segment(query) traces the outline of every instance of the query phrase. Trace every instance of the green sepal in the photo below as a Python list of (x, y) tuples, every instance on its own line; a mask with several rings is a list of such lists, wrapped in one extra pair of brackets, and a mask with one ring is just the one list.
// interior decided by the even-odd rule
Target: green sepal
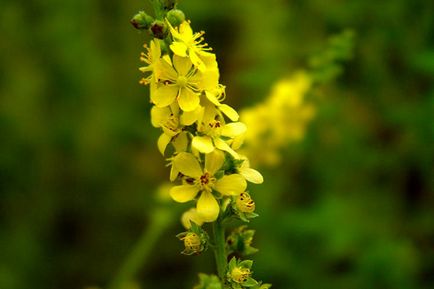
[(259, 284), (256, 280), (250, 277), (247, 280), (241, 284), (245, 287), (251, 287), (255, 286)]

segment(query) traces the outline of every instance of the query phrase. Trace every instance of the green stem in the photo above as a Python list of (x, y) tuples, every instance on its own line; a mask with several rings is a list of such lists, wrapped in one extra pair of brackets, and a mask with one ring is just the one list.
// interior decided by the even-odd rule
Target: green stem
[(213, 225), (214, 241), (215, 245), (214, 251), (218, 274), (221, 280), (223, 281), (224, 279), (225, 272), (227, 263), (227, 259), (225, 247), (225, 234), (224, 227), (221, 220), (219, 219), (213, 223)]
[(168, 210), (164, 208), (160, 208), (151, 214), (152, 215), (151, 222), (135, 245), (115, 276), (107, 287), (109, 289), (120, 289), (124, 287), (126, 283), (130, 282), (136, 274), (144, 265), (152, 249), (162, 234), (171, 223), (172, 218), (172, 213)]
[(150, 0), (151, 3), (153, 7), (156, 19), (161, 20), (162, 20), (163, 16), (163, 8), (160, 0)]

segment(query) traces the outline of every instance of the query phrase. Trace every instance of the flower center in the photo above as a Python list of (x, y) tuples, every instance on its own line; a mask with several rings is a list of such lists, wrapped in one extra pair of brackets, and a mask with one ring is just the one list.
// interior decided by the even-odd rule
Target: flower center
[(187, 77), (183, 76), (179, 76), (177, 80), (177, 84), (178, 86), (183, 87), (187, 86), (188, 81)]
[(213, 185), (216, 180), (214, 176), (211, 175), (207, 172), (205, 172), (197, 181), (197, 183), (202, 190), (205, 190), (211, 192), (212, 190)]
[(208, 135), (215, 137), (219, 137), (221, 133), (222, 124), (221, 122), (217, 120), (212, 120), (214, 121), (209, 122), (209, 131)]

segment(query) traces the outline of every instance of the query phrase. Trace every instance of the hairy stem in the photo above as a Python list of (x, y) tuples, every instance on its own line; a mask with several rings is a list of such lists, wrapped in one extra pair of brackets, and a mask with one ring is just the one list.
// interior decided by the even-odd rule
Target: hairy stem
[(168, 210), (164, 208), (160, 208), (151, 214), (151, 222), (131, 251), (115, 276), (107, 287), (109, 289), (121, 289), (128, 283), (132, 281), (137, 272), (143, 267), (152, 249), (162, 234), (171, 223), (171, 220), (173, 220), (172, 213)]

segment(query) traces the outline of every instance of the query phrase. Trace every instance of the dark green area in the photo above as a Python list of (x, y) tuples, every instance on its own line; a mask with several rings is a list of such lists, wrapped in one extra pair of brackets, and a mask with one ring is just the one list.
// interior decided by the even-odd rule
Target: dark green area
[[(197, 30), (205, 30), (207, 40), (217, 53), (223, 83), (227, 85), (228, 102), (239, 109), (254, 104), (265, 98), (271, 85), (282, 76), (307, 66), (312, 55), (320, 55), (330, 36), (349, 28), (356, 34), (353, 60), (345, 63), (341, 77), (321, 89), (321, 98), (316, 100), (318, 113), (303, 142), (285, 148), (282, 166), (263, 170), (266, 183), (251, 187), (260, 217), (250, 223), (256, 231), (254, 247), (261, 249), (254, 257), (255, 278), (274, 284), (274, 288), (320, 289), (434, 289), (434, 176), (433, 172), (434, 118), (434, 2), (423, 0), (406, 1), (242, 0), (183, 0), (180, 6)], [(81, 288), (91, 285), (106, 286), (153, 215), (155, 188), (168, 178), (168, 170), (156, 147), (158, 131), (150, 126), (147, 88), (139, 86), (138, 57), (147, 36), (132, 28), (128, 19), (144, 6), (144, 1), (80, 0), (1, 0), (0, 8), (0, 289)], [(183, 229), (175, 222), (163, 235), (138, 277), (143, 288), (190, 288), (197, 280), (197, 272), (214, 273), (211, 251), (197, 258), (179, 255), (182, 246), (174, 236)]]

